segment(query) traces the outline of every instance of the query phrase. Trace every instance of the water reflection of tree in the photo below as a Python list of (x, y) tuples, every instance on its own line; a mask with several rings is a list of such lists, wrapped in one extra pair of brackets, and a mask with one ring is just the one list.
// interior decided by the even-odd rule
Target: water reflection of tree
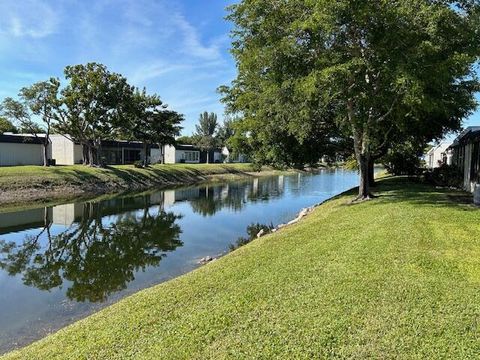
[(198, 197), (189, 199), (193, 211), (202, 215), (203, 216), (211, 216), (213, 215), (222, 209), (227, 208), (231, 210), (238, 211), (242, 210), (246, 202), (246, 196), (248, 188), (247, 189), (248, 184), (229, 184), (227, 185), (223, 185), (207, 186), (200, 189)]
[(207, 186), (200, 189), (197, 197), (189, 199), (193, 211), (204, 216), (211, 216), (223, 209), (227, 209), (235, 211), (241, 211), (247, 202), (267, 201), (274, 197), (278, 197), (283, 191), (283, 177), (280, 182), (280, 177), (258, 179), (248, 182), (231, 183), (224, 185)]
[[(126, 288), (127, 284), (134, 279), (135, 272), (158, 264), (167, 251), (171, 251), (183, 245), (179, 238), (182, 229), (175, 223), (179, 216), (160, 210), (153, 215), (146, 204), (143, 211), (121, 215), (112, 223), (102, 222), (102, 203), (86, 203), (83, 209), (83, 216), (79, 222), (57, 236), (50, 236), (50, 222), (36, 236), (27, 236), (21, 245), (0, 241), (0, 267), (4, 269), (11, 275), (22, 274), (24, 283), (29, 286), (34, 286), (42, 290), (49, 290), (62, 285), (65, 280), (71, 282), (67, 290), (68, 298), (79, 301), (104, 301), (110, 294)], [(41, 237), (47, 237), (46, 246), (42, 246)]]

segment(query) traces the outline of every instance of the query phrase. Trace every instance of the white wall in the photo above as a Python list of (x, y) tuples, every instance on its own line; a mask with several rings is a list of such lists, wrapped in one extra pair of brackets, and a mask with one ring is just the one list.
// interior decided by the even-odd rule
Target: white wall
[(472, 158), (473, 148), (473, 144), (468, 143), (465, 147), (464, 168), (464, 188), (466, 191), (473, 192), (475, 184), (471, 181), (470, 175)]
[(51, 135), (52, 149), (52, 159), (56, 159), (56, 164), (61, 165), (69, 165), (78, 164), (82, 162), (83, 158), (82, 146), (73, 143), (72, 141), (61, 135)]
[(32, 165), (43, 165), (43, 145), (39, 144), (25, 143), (0, 143), (0, 166)]
[[(175, 147), (170, 145), (166, 145), (164, 148), (165, 156), (165, 163), (168, 164), (180, 163), (182, 161), (181, 160), (185, 159), (185, 151), (195, 151), (193, 150), (179, 150), (175, 149)], [(199, 163), (199, 159), (198, 161), (185, 161), (185, 163)]]
[(170, 145), (166, 145), (164, 146), (165, 164), (173, 164), (176, 162), (175, 160), (175, 156), (176, 150), (175, 152), (175, 147)]
[[(426, 159), (428, 168), (432, 169), (437, 168), (440, 166), (443, 160), (443, 154), (447, 152), (447, 148), (450, 146), (446, 143), (442, 143), (432, 148), (426, 155)], [(448, 155), (447, 158), (448, 160)]]

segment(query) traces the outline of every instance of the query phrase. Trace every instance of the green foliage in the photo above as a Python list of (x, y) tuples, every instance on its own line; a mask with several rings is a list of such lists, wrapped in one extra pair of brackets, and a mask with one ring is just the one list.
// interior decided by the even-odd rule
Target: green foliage
[(157, 144), (160, 146), (167, 145), (171, 145), (175, 143), (175, 137), (179, 134), (181, 129), (180, 124), (184, 119), (182, 115), (167, 109), (167, 106), (163, 103), (158, 95), (147, 95), (146, 90), (140, 91), (136, 88), (130, 100), (129, 98), (129, 106), (126, 112), (127, 113), (126, 120), (118, 131), (122, 133), (126, 139), (142, 141), (144, 144), (144, 151), (142, 152), (143, 160), (142, 159), (143, 166), (147, 166), (146, 152), (148, 145)]
[(176, 143), (180, 144), (193, 145), (195, 144), (195, 140), (193, 136), (181, 136), (176, 139)]
[[(220, 146), (221, 145), (216, 135), (217, 134), (218, 124), (217, 115), (214, 113), (209, 113), (205, 111), (204, 113), (200, 114), (199, 122), (196, 126), (196, 131), (194, 135), (195, 145), (203, 151), (207, 151), (208, 152)], [(207, 156), (207, 164), (209, 160), (209, 156)]]
[(218, 130), (217, 137), (221, 146), (226, 146), (228, 149), (229, 145), (229, 141), (235, 134), (235, 123), (236, 119), (228, 118), (224, 120), (223, 124), (219, 126)]
[(463, 185), (464, 175), (462, 169), (458, 168), (457, 166), (453, 165), (442, 164), (440, 167), (436, 168), (431, 171), (428, 171), (425, 175), (426, 180), (431, 183), (438, 186), (445, 186), (457, 188), (461, 188)]
[(4, 117), (0, 117), (0, 134), (2, 134), (6, 132), (18, 133), (18, 129), (17, 128), (11, 121)]
[(402, 142), (411, 135), (416, 135), (424, 143), (442, 136), (447, 130), (458, 130), (461, 120), (470, 114), (476, 106), (474, 95), (480, 86), (473, 66), (479, 59), (480, 39), (477, 35), (480, 15), (480, 4), (476, 2), (407, 0), (403, 1), (316, 1), (300, 0), (276, 1), (244, 0), (230, 7), (228, 19), (234, 23), (232, 52), (240, 72), (230, 87), (220, 87), (221, 92), (230, 112), (241, 114), (244, 124), (243, 135), (254, 160), (259, 162), (300, 165), (318, 159), (329, 151), (327, 145), (334, 139), (352, 140), (349, 153), (355, 153), (361, 175), (360, 197), (369, 197), (368, 170), (372, 162), (384, 155), (393, 146)]
[(419, 175), (422, 171), (422, 157), (424, 154), (425, 145), (420, 142), (408, 141), (401, 144), (397, 144), (392, 148), (388, 152), (381, 160), (382, 164), (384, 165), (388, 173), (395, 175)]
[[(4, 115), (12, 122), (18, 124), (19, 132), (32, 134), (39, 139), (38, 134), (45, 134), (42, 138), (43, 142), (43, 160), (44, 166), (49, 166), (48, 149), (50, 141), (49, 135), (56, 116), (57, 116), (59, 83), (58, 80), (52, 78), (48, 81), (38, 82), (28, 87), (22, 88), (19, 93), (19, 101), (9, 97), (5, 98), (0, 107)], [(37, 116), (41, 121), (41, 125), (32, 119)]]
[(100, 165), (101, 153), (101, 141), (114, 138), (122, 127), (123, 123), (128, 120), (128, 112), (130, 108), (133, 89), (122, 75), (110, 72), (104, 65), (96, 63), (89, 63), (85, 65), (66, 66), (64, 73), (68, 84), (61, 92), (62, 97), (61, 104), (61, 116), (57, 117), (56, 131), (67, 134), (79, 142), (88, 149), (88, 159), (83, 159), (91, 165)]

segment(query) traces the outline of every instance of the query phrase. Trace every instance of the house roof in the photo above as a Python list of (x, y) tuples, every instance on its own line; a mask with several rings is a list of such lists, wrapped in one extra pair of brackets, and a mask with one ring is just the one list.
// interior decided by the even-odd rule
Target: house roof
[(36, 138), (34, 135), (28, 134), (13, 134), (7, 133), (9, 134), (0, 134), (0, 143), (17, 143), (38, 144), (43, 144), (43, 138), (42, 134), (39, 134)]
[[(101, 145), (102, 143), (102, 147), (111, 148), (123, 148), (142, 149), (143, 147), (143, 143), (141, 142), (135, 141), (113, 140), (102, 140)], [(159, 148), (158, 144), (150, 144), (149, 147), (152, 148)]]
[[(181, 150), (198, 151), (202, 151), (200, 148), (193, 145), (187, 144), (177, 144), (173, 147), (177, 150)], [(222, 150), (223, 149), (218, 149), (216, 148), (212, 150), (216, 152), (221, 152)]]
[(454, 141), (451, 146), (452, 147), (460, 145), (461, 143), (473, 138), (478, 137), (480, 136), (480, 126), (470, 126), (463, 130), (459, 135)]

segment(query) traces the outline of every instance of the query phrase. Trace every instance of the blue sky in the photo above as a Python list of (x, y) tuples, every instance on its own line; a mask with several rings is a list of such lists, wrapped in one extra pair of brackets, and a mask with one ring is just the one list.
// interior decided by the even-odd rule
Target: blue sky
[(149, 92), (156, 92), (173, 109), (185, 114), (184, 134), (193, 132), (199, 113), (205, 110), (217, 112), (222, 119), (223, 107), (215, 90), (219, 85), (227, 84), (235, 77), (235, 66), (229, 53), (230, 40), (228, 34), (231, 25), (224, 20), (225, 8), (232, 1), (222, 0), (207, 1), (201, 0), (184, 0), (178, 1), (150, 0), (0, 0), (0, 98), (16, 95), (21, 87), (54, 76), (62, 77), (64, 66), (94, 61), (106, 64), (110, 70), (124, 74), (132, 84), (141, 87), (145, 86)]
[[(230, 44), (229, 34), (230, 24), (224, 20), (225, 8), (232, 0), (34, 0), (0, 0), (0, 98), (16, 95), (21, 87), (55, 76), (61, 77), (65, 66), (93, 61), (107, 65), (111, 70), (125, 75), (132, 84), (141, 87), (145, 86), (149, 92), (156, 92), (173, 109), (185, 114), (184, 134), (190, 134), (194, 129), (199, 113), (205, 110), (217, 112), (221, 118), (224, 110), (215, 89), (220, 85), (227, 84), (235, 77), (235, 66), (228, 51)], [(464, 125), (480, 125), (480, 114), (478, 110)]]

